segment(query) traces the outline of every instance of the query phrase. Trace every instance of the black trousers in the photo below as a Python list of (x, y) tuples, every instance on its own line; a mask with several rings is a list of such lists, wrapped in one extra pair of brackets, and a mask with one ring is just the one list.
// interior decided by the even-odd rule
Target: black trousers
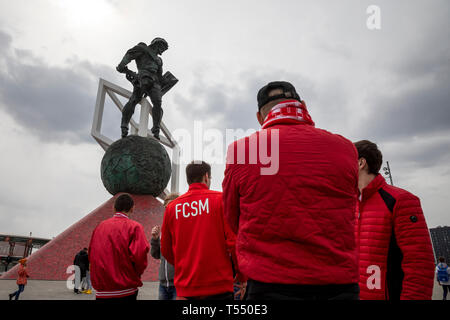
[(351, 284), (337, 285), (333, 284), (327, 285), (301, 285), (285, 284), (265, 283), (249, 279), (247, 283), (247, 300), (359, 300), (359, 284)]
[(207, 296), (191, 297), (185, 297), (187, 301), (188, 300), (233, 300), (233, 292), (227, 292), (225, 293)]
[(136, 301), (137, 299), (138, 292), (137, 290), (135, 294), (123, 297), (115, 298), (96, 298), (96, 300), (101, 301)]
[(449, 290), (450, 292), (450, 285), (442, 285), (443, 289), (443, 299), (446, 300), (447, 296)]

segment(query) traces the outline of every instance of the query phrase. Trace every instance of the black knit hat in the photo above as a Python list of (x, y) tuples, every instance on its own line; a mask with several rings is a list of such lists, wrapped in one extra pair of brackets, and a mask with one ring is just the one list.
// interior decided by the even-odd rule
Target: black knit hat
[[(260, 89), (257, 95), (258, 111), (263, 106), (269, 102), (277, 99), (284, 98), (297, 100), (301, 103), (301, 100), (294, 87), (291, 83), (284, 81), (275, 81), (267, 84), (267, 85)], [(268, 94), (272, 89), (282, 89), (283, 93), (269, 97)]]

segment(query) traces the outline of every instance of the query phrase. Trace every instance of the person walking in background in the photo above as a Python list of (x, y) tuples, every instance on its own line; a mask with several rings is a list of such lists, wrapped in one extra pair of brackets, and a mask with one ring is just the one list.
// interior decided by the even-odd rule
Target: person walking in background
[(84, 265), (85, 269), (85, 276), (82, 281), (81, 286), (82, 289), (82, 293), (87, 294), (92, 294), (92, 286), (90, 278), (90, 266), (88, 254), (88, 250), (89, 249), (85, 248), (83, 250), (87, 253), (82, 256), (82, 261)]
[(223, 190), (224, 214), (237, 237), (236, 244), (239, 268), (248, 279), (246, 291), (248, 300), (261, 299), (358, 299), (358, 265), (354, 229), (358, 174), (356, 150), (352, 143), (344, 137), (316, 128), (303, 100), (298, 95), (293, 85), (284, 81), (272, 82), (260, 89), (257, 95), (258, 109), (256, 116), (263, 129), (250, 136), (234, 142), (228, 148)]
[(8, 267), (9, 265), (12, 261), (12, 257), (8, 254), (8, 255), (4, 261), (5, 267), (5, 274), (8, 270)]
[(143, 226), (139, 223), (130, 219), (134, 209), (134, 202), (130, 195), (125, 193), (117, 197), (114, 203), (114, 207), (115, 213), (113, 217), (102, 222), (97, 226), (92, 235), (89, 248), (89, 255), (91, 278), (93, 287), (96, 291), (96, 299), (113, 299), (136, 300), (138, 293), (138, 288), (143, 285), (141, 277), (147, 266), (148, 262), (148, 254), (150, 246), (146, 238)]
[(450, 289), (450, 269), (446, 263), (445, 258), (443, 257), (439, 257), (439, 262), (436, 267), (436, 278), (439, 285), (442, 286), (443, 290), (443, 300), (447, 300), (447, 296), (448, 292)]
[[(78, 294), (79, 293), (84, 290), (83, 289), (82, 287), (86, 277), (86, 272), (88, 268), (89, 264), (88, 253), (87, 254), (88, 248), (84, 248), (75, 256), (73, 264), (78, 267), (78, 271), (76, 268), (75, 271), (75, 279), (74, 292)], [(80, 289), (81, 286), (81, 291)]]
[(210, 190), (211, 178), (211, 166), (203, 161), (194, 161), (186, 166), (186, 175), (189, 188), (187, 192), (171, 202), (167, 207), (164, 214), (161, 236), (161, 253), (175, 268), (174, 282), (177, 293), (177, 299), (199, 300), (203, 299), (224, 300), (233, 300), (233, 275), (232, 260), (239, 276), (235, 253), (235, 236), (224, 219), (223, 210), (222, 193)]
[[(174, 284), (174, 267), (169, 263), (166, 260), (161, 254), (160, 245), (160, 226), (156, 226), (152, 228), (151, 248), (150, 252), (152, 257), (156, 259), (160, 259), (159, 276), (160, 283), (159, 286), (159, 300), (176, 300), (176, 290)], [(164, 207), (168, 207), (166, 206), (180, 195), (177, 193), (170, 193), (164, 200)]]
[(29, 276), (27, 269), (27, 259), (25, 258), (20, 260), (19, 261), (20, 265), (18, 271), (18, 277), (16, 282), (18, 286), (18, 290), (13, 293), (9, 294), (9, 300), (12, 300), (13, 297), (15, 297), (15, 300), (18, 300), (20, 295), (24, 290), (24, 289), (27, 284), (27, 279)]
[(75, 277), (73, 281), (74, 281), (74, 293), (78, 294), (82, 292), (80, 290), (82, 278), (81, 274), (81, 270), (80, 263), (81, 265), (80, 258), (80, 252), (77, 253), (74, 258), (73, 264), (76, 268), (75, 269)]
[(367, 140), (362, 140), (355, 143), (358, 154), (359, 178), (358, 182), (360, 193), (358, 205), (356, 230), (357, 242), (359, 249), (360, 297), (364, 300), (430, 300), (432, 296), (434, 277), (434, 256), (429, 232), (421, 206), (419, 198), (406, 190), (387, 184), (383, 176), (379, 174), (382, 163), (382, 154), (375, 143)]

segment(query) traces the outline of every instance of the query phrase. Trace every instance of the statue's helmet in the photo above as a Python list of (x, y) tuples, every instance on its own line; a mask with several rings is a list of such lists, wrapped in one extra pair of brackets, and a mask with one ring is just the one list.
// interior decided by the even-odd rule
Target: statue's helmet
[(154, 45), (157, 44), (161, 45), (164, 49), (165, 50), (169, 49), (168, 48), (168, 44), (166, 40), (162, 38), (156, 37), (158, 38), (153, 39), (150, 45)]

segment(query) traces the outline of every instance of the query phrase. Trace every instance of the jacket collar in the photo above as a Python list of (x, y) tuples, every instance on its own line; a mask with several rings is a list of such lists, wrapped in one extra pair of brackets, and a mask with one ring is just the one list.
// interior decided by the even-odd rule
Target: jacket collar
[(207, 190), (209, 189), (206, 184), (202, 183), (193, 183), (189, 185), (189, 189), (188, 192), (190, 192), (196, 190)]
[(284, 100), (274, 106), (265, 118), (261, 129), (265, 129), (274, 125), (281, 124), (306, 124), (310, 125), (315, 126), (314, 122), (308, 112), (306, 106), (304, 102), (300, 102), (296, 100)]
[(386, 182), (384, 178), (381, 174), (377, 174), (377, 175), (362, 191), (362, 195), (361, 199), (363, 200), (367, 200), (369, 198), (385, 185), (386, 185)]
[(120, 212), (116, 212), (114, 216), (114, 217), (125, 218), (129, 219), (129, 217), (127, 215)]

